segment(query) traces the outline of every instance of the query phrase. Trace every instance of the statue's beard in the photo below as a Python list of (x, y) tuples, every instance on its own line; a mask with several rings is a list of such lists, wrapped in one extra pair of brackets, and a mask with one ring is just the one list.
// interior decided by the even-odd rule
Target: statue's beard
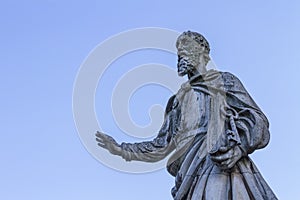
[(179, 57), (178, 60), (177, 68), (178, 70), (178, 74), (179, 76), (183, 76), (186, 75), (191, 74), (194, 69), (194, 67), (190, 62), (189, 60), (183, 57)]

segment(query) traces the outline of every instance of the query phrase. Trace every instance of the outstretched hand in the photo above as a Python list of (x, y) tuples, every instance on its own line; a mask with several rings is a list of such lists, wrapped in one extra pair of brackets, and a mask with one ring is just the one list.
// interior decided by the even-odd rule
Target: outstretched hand
[(218, 166), (222, 169), (229, 169), (233, 167), (240, 159), (242, 156), (242, 151), (239, 146), (235, 145), (237, 146), (231, 147), (220, 147), (217, 153), (212, 155), (211, 156), (212, 162), (213, 160), (216, 164)]
[(101, 132), (97, 131), (96, 136), (96, 141), (97, 141), (99, 146), (108, 150), (111, 154), (116, 155), (121, 155), (121, 152), (122, 150), (120, 146), (112, 137)]

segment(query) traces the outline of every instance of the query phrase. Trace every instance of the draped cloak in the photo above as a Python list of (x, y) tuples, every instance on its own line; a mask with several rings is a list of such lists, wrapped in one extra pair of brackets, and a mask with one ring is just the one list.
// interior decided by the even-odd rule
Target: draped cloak
[[(210, 70), (206, 73), (193, 77), (187, 82), (182, 85), (177, 94), (170, 98), (166, 108), (164, 122), (156, 138), (151, 141), (136, 143), (121, 143), (122, 157), (128, 161), (133, 160), (148, 162), (155, 162), (160, 160), (171, 154), (167, 164), (167, 169), (169, 173), (175, 177), (175, 185), (172, 189), (172, 195), (175, 200), (268, 200), (277, 199), (248, 155), (256, 150), (264, 147), (268, 144), (270, 137), (268, 120), (247, 92), (237, 77), (227, 72), (221, 72), (214, 70)], [(218, 149), (223, 146), (237, 146), (242, 150), (243, 156), (231, 169), (223, 170), (216, 165), (209, 157), (213, 154), (218, 153)]]

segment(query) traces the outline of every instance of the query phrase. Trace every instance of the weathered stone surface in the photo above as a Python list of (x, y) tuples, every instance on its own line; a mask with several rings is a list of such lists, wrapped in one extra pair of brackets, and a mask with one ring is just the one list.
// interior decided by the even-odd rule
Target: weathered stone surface
[(190, 78), (169, 101), (165, 113), (165, 120), (156, 138), (151, 141), (136, 143), (127, 143), (117, 144), (113, 138), (103, 133), (96, 132), (98, 145), (108, 150), (113, 154), (121, 156), (127, 161), (136, 160), (147, 162), (156, 162), (171, 154), (167, 166), (169, 173), (175, 177), (175, 185), (172, 190), (172, 194), (175, 200), (187, 200), (212, 199), (224, 200), (228, 199), (243, 200), (249, 199), (254, 200), (266, 200), (277, 199), (248, 155), (258, 149), (265, 147), (269, 141), (269, 124), (266, 117), (250, 96), (237, 77), (230, 73), (213, 70), (206, 70), (206, 66), (209, 60), (210, 47), (206, 39), (198, 33), (188, 31), (180, 35), (176, 43), (178, 51), (178, 75), (182, 76), (186, 75)]

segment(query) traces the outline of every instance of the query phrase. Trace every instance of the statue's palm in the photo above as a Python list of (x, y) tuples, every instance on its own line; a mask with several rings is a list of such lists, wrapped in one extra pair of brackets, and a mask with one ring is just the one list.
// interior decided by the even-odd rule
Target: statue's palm
[(121, 155), (121, 152), (122, 150), (120, 146), (112, 137), (101, 132), (97, 131), (96, 136), (96, 141), (97, 141), (99, 146), (106, 149), (111, 153), (115, 155)]

